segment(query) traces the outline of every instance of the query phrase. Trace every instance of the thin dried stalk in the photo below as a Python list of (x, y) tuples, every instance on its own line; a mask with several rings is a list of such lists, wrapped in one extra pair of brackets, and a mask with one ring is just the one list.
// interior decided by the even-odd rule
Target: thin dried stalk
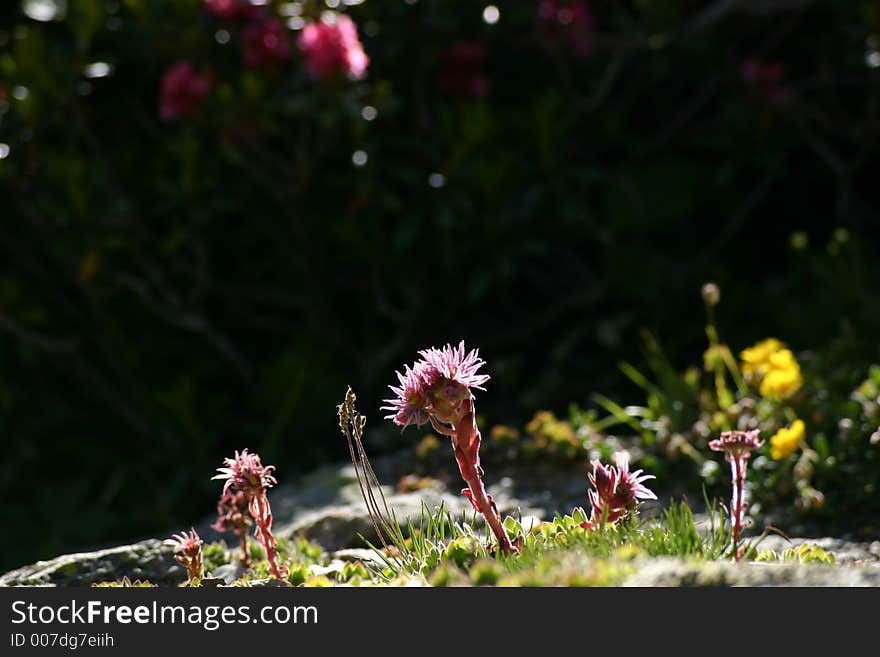
[[(354, 468), (360, 491), (375, 532), (385, 549), (386, 554), (392, 553), (391, 544), (400, 550), (404, 550), (403, 541), (399, 527), (393, 514), (389, 508), (380, 483), (366, 454), (363, 443), (363, 433), (367, 418), (355, 409), (356, 395), (349, 386), (343, 401), (337, 408), (340, 429), (347, 442), (351, 461)], [(374, 492), (378, 490), (378, 497)]]

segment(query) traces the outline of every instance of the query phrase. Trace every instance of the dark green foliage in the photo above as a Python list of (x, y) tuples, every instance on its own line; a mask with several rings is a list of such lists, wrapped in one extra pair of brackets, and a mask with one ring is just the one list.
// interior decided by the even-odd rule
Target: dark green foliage
[[(494, 380), (479, 409), (492, 421), (529, 418), (537, 407), (562, 412), (571, 400), (585, 406), (595, 390), (619, 401), (633, 392), (615, 364), (632, 358), (640, 327), (650, 327), (675, 365), (698, 361), (704, 347), (699, 287), (711, 277), (723, 290), (722, 334), (743, 345), (770, 334), (836, 363), (827, 384), (849, 392), (859, 386), (869, 363), (880, 362), (876, 182), (878, 84), (865, 59), (880, 22), (873, 3), (796, 3), (761, 13), (744, 8), (710, 19), (700, 4), (675, 1), (592, 3), (597, 33), (589, 56), (581, 58), (540, 30), (536, 1), (498, 3), (502, 20), (488, 27), (473, 2), (374, 0), (349, 8), (371, 61), (365, 81), (311, 81), (298, 54), (276, 69), (247, 68), (241, 61), (239, 29), (205, 13), (199, 0), (75, 0), (63, 19), (42, 23), (26, 18), (15, 1), (0, 7), (0, 142), (10, 149), (0, 163), (0, 495), (0, 525), (13, 532), (27, 524), (34, 532), (2, 551), (0, 570), (73, 548), (165, 531), (213, 509), (217, 491), (208, 479), (223, 455), (247, 445), (288, 474), (346, 455), (335, 435), (332, 409), (346, 383), (361, 391), (363, 408), (372, 418), (395, 368), (415, 349), (463, 339), (480, 348)], [(194, 114), (166, 123), (157, 117), (161, 75), (181, 58), (214, 75), (214, 88)], [(485, 97), (443, 89), (448, 48), (464, 39), (485, 44)], [(749, 58), (785, 65), (778, 97), (744, 82), (742, 66)], [(85, 78), (84, 69), (96, 61), (111, 65), (108, 77)], [(672, 422), (691, 423), (694, 406), (683, 406)], [(664, 386), (667, 404), (680, 398), (684, 389)], [(369, 155), (365, 167), (352, 166), (353, 151)], [(377, 108), (376, 120), (363, 120), (363, 106)], [(215, 39), (220, 28), (231, 32), (226, 46)], [(825, 431), (827, 444), (850, 439)]]

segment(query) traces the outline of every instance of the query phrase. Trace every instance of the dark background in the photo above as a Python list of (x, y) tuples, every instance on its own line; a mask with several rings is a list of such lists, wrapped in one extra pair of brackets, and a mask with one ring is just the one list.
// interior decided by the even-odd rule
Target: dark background
[[(0, 140), (9, 150), (0, 163), (0, 521), (5, 535), (0, 570), (76, 548), (160, 534), (211, 512), (219, 489), (209, 477), (233, 449), (257, 449), (285, 481), (323, 461), (346, 458), (334, 412), (348, 384), (354, 387), (379, 445), (408, 442), (377, 411), (397, 368), (415, 359), (417, 349), (463, 340), (480, 348), (492, 378), (478, 403), (491, 423), (521, 423), (540, 407), (563, 413), (571, 401), (587, 406), (594, 390), (625, 397), (632, 389), (616, 367), (622, 357), (639, 363), (639, 329), (650, 328), (675, 364), (698, 363), (705, 345), (701, 284), (712, 279), (722, 288), (719, 327), (735, 349), (775, 334), (798, 350), (843, 343), (845, 356), (866, 365), (879, 359), (877, 149), (880, 136), (880, 11), (876, 2), (591, 1), (586, 24), (541, 18), (539, 1), (501, 1), (496, 25), (482, 20), (483, 2), (372, 0), (339, 8), (354, 18), (370, 62), (365, 80), (312, 80), (298, 52), (278, 67), (247, 67), (241, 59), (241, 25), (211, 16), (198, 0), (71, 0), (56, 21), (35, 21), (11, 1), (0, 7)], [(157, 114), (163, 72), (182, 58), (214, 76), (213, 89), (195, 111), (170, 122)], [(83, 72), (94, 61), (111, 65), (110, 75), (90, 80)], [(266, 16), (288, 11), (290, 3), (269, 2)], [(309, 18), (322, 8), (316, 3), (294, 3)], [(354, 151), (367, 153), (366, 165), (353, 165)], [(362, 118), (365, 105), (377, 109), (374, 121)]]

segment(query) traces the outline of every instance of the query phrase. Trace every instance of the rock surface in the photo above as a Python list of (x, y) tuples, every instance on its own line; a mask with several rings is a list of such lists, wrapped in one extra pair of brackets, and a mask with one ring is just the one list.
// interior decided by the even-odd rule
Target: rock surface
[(70, 554), (19, 568), (0, 576), (0, 586), (85, 586), (100, 582), (113, 581), (128, 577), (131, 581), (148, 580), (156, 584), (176, 584), (186, 579), (185, 571), (172, 557), (172, 548), (165, 546), (158, 539), (150, 539), (139, 543), (94, 551)]
[(880, 562), (858, 567), (852, 566), (788, 563), (734, 562), (689, 562), (684, 560), (665, 557), (660, 557), (647, 560), (641, 560), (635, 564), (637, 572), (625, 580), (622, 586), (633, 587), (844, 587), (871, 587), (880, 586)]

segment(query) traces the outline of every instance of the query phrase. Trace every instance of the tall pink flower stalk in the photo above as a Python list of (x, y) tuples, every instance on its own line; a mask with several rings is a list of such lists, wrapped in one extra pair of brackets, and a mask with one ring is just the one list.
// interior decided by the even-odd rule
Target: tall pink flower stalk
[(467, 486), (461, 491), (470, 501), (475, 509), (484, 516), (502, 551), (516, 551), (502, 524), (496, 505), (486, 490), (482, 480), (484, 473), (480, 464), (479, 451), (482, 437), (476, 423), (473, 389), (483, 390), (482, 385), (491, 377), (476, 372), (486, 363), (479, 357), (477, 349), (466, 352), (463, 340), (456, 348), (448, 344), (442, 349), (432, 348), (419, 351), (422, 359), (405, 368), (403, 373), (397, 372), (400, 386), (389, 386), (396, 396), (385, 401), (388, 405), (381, 408), (392, 412), (385, 418), (404, 428), (412, 424), (419, 426), (429, 421), (436, 432), (451, 437), (455, 458), (461, 474)]
[(275, 466), (263, 466), (259, 456), (245, 449), (240, 453), (236, 450), (234, 458), (224, 458), (225, 467), (218, 468), (218, 474), (211, 479), (226, 479), (222, 494), (232, 491), (244, 493), (248, 499), (248, 510), (256, 524), (255, 535), (265, 549), (271, 574), (279, 580), (286, 580), (289, 572), (285, 566), (278, 564), (276, 541), (271, 532), (273, 518), (267, 494), (268, 489), (278, 483), (273, 474)]
[(732, 482), (732, 495), (730, 509), (732, 528), (732, 545), (735, 558), (739, 560), (741, 556), (738, 550), (738, 541), (742, 530), (745, 511), (744, 491), (747, 465), (751, 452), (758, 449), (765, 443), (759, 439), (759, 429), (748, 431), (731, 431), (723, 432), (719, 438), (709, 442), (709, 449), (725, 452), (725, 458), (731, 464)]
[(163, 544), (174, 548), (175, 553), (174, 557), (178, 562), (187, 569), (188, 579), (188, 584), (192, 584), (194, 579), (201, 579), (203, 576), (203, 568), (202, 549), (203, 541), (192, 527), (189, 532), (185, 532), (178, 534), (174, 534), (171, 539), (166, 539)]
[(593, 488), (588, 493), (592, 509), (590, 519), (582, 525), (589, 529), (594, 529), (604, 523), (612, 524), (622, 518), (642, 500), (656, 500), (657, 496), (643, 484), (646, 480), (655, 479), (654, 475), (643, 474), (641, 469), (633, 471), (629, 470), (629, 453), (619, 451), (615, 456), (616, 466), (605, 466), (598, 459), (591, 462), (593, 469), (588, 478)]

